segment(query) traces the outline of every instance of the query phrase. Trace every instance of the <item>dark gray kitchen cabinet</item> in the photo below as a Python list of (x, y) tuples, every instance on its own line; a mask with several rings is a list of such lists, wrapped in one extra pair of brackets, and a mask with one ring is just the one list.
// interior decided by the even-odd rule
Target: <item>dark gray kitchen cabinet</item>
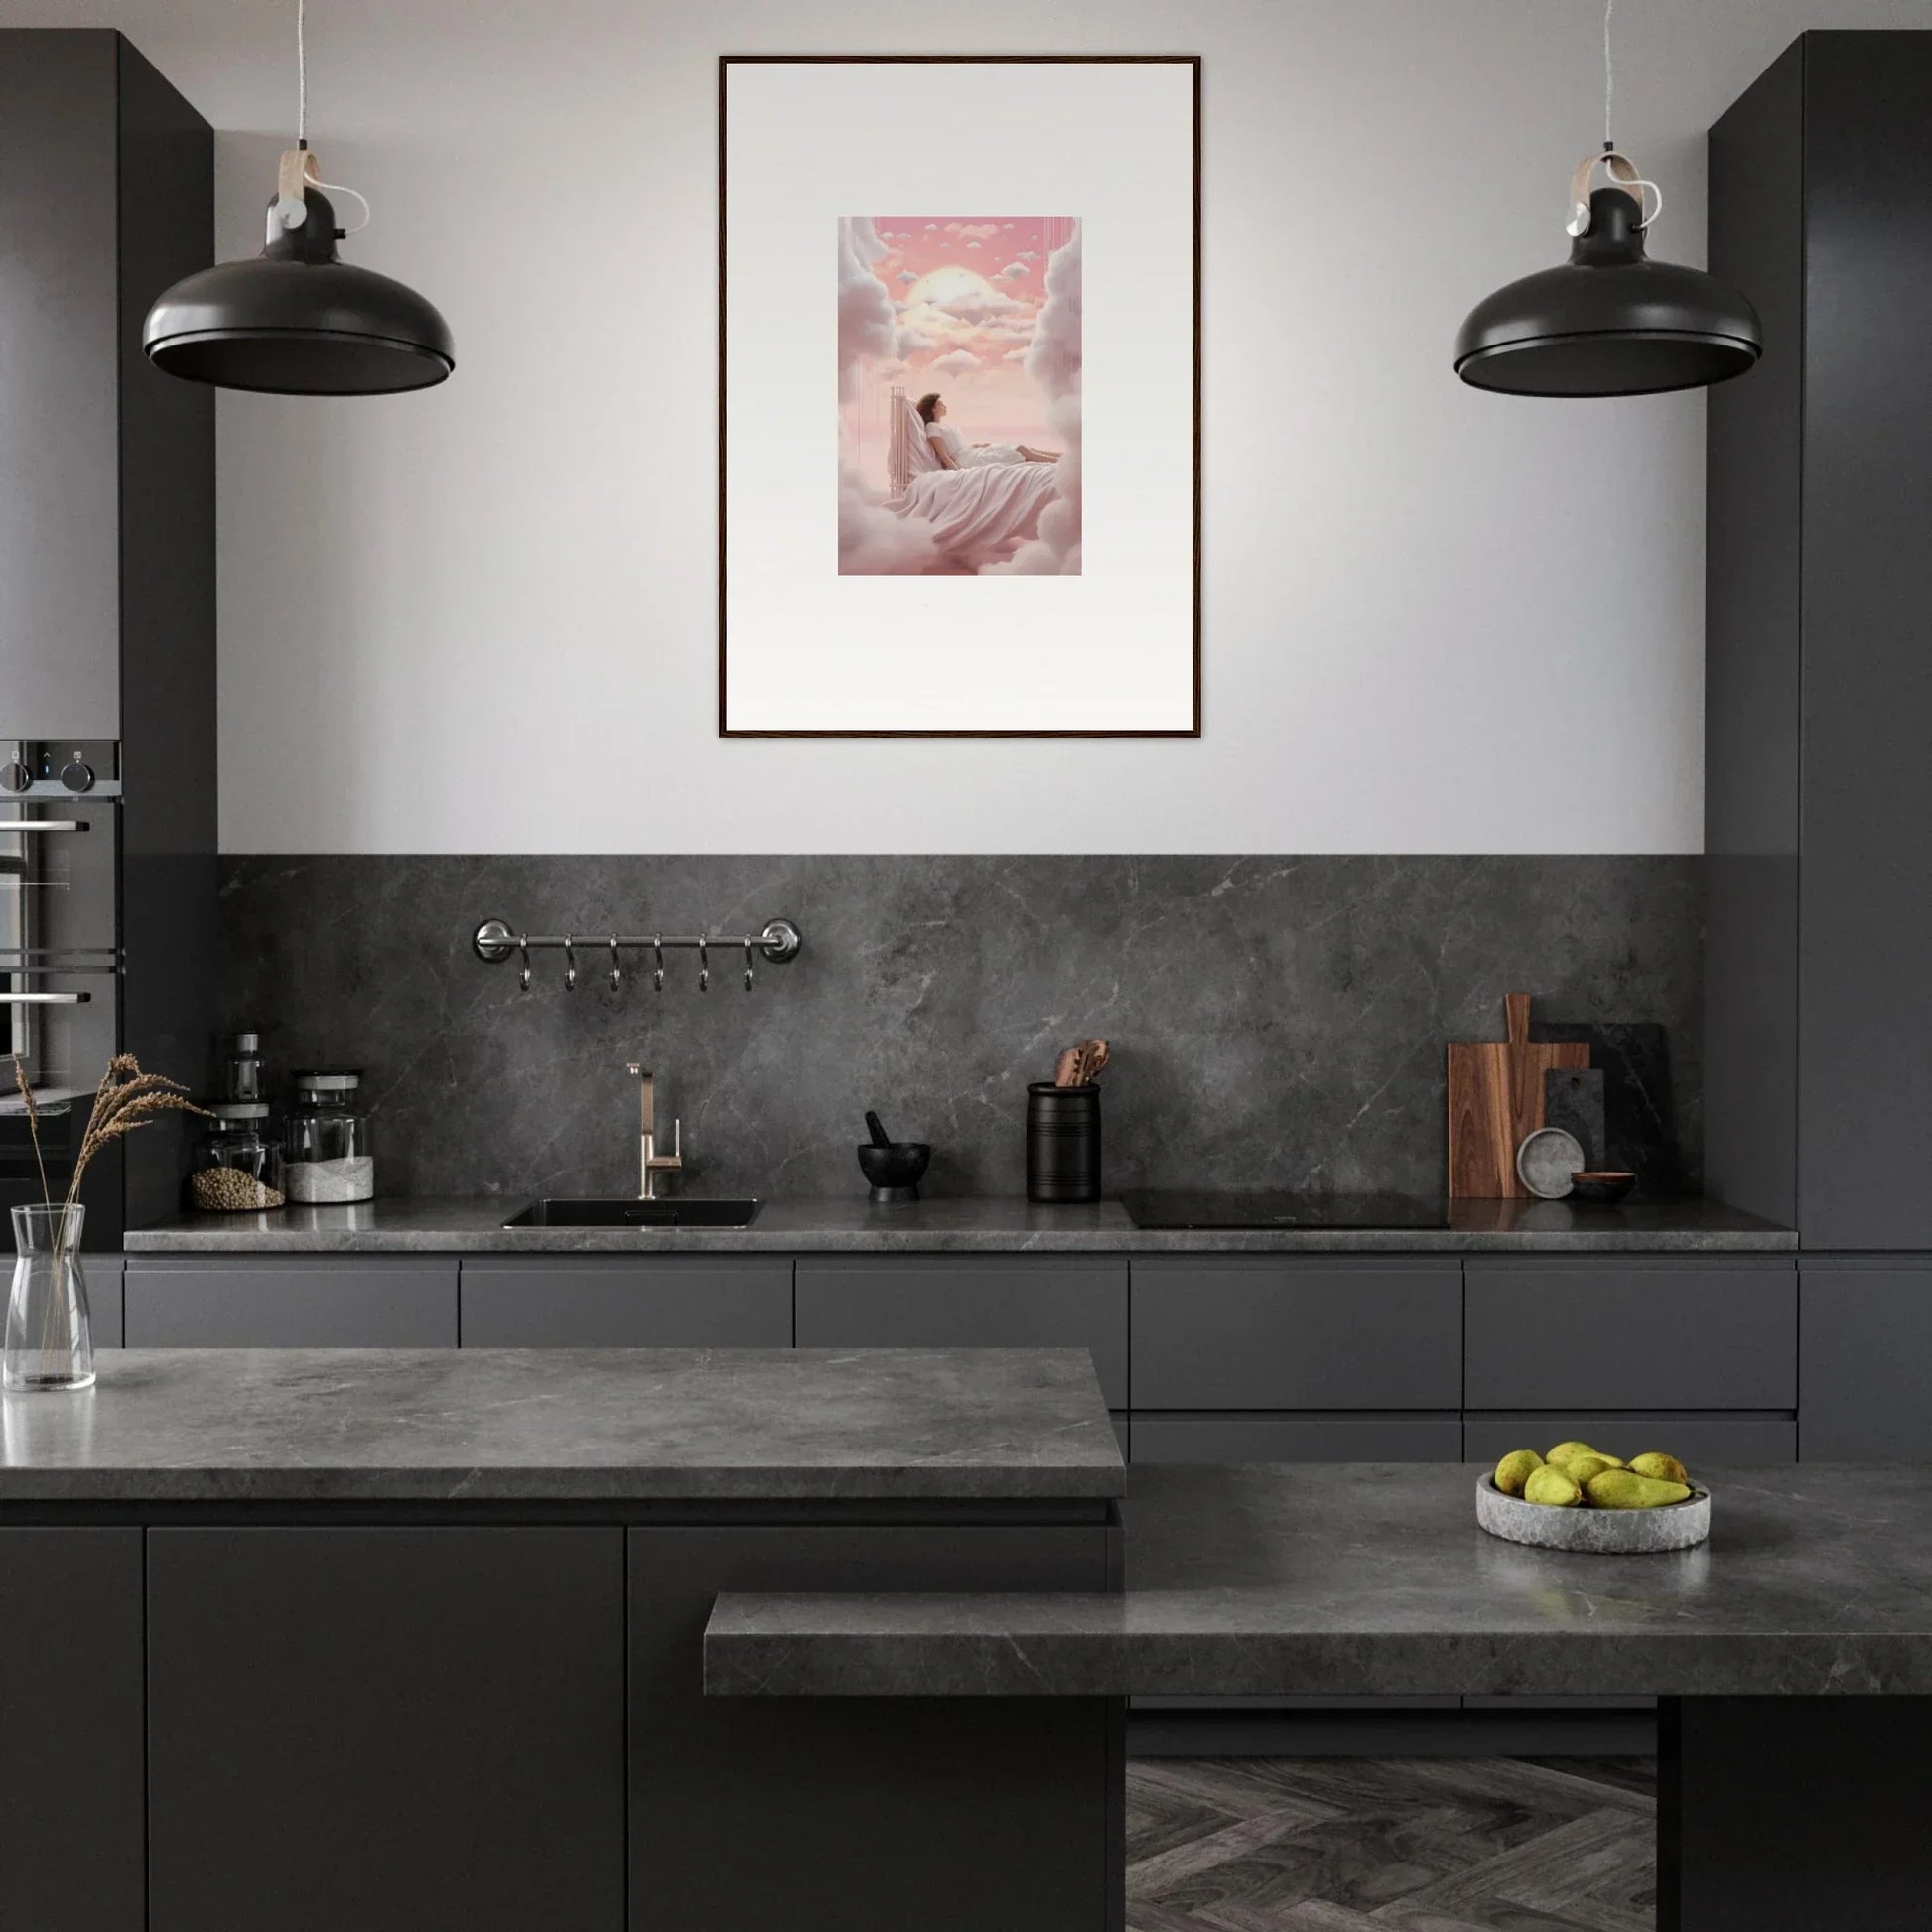
[(0, 1667), (7, 1674), (0, 1695), (0, 1750), (11, 1767), (0, 1812), (0, 1923), (30, 1932), (145, 1932), (142, 1533), (138, 1528), (0, 1527)]
[(1932, 495), (1932, 400), (1922, 379), (1925, 316), (1932, 311), (1932, 35), (1921, 31), (1804, 33), (1710, 131), (1709, 259), (1712, 269), (1748, 291), (1763, 317), (1763, 360), (1746, 378), (1712, 389), (1708, 403), (1706, 1183), (1717, 1197), (1798, 1228), (1806, 1250), (1880, 1252), (1932, 1251), (1932, 1115), (1915, 1070), (1932, 1058), (1932, 1014), (1924, 966), (1932, 945), (1925, 829), (1932, 820), (1932, 659), (1924, 641), (1932, 579), (1923, 508)]
[(1109, 1408), (1129, 1407), (1127, 1264), (1106, 1258), (1014, 1256), (985, 1261), (961, 1257), (932, 1256), (912, 1258), (799, 1259), (795, 1273), (795, 1339), (799, 1347), (1080, 1347), (1089, 1350)]
[(455, 1257), (250, 1257), (246, 1262), (148, 1258), (130, 1256), (124, 1280), (124, 1335), (128, 1347), (454, 1347), (459, 1342), (458, 1264)]
[(1131, 1460), (1142, 1463), (1219, 1463), (1273, 1461), (1461, 1461), (1463, 1423), (1459, 1412), (1436, 1415), (1174, 1414), (1142, 1412), (1134, 1417)]
[[(702, 1635), (715, 1596), (723, 1590), (1103, 1590), (1115, 1587), (1107, 1528), (1106, 1527), (636, 1527), (629, 1532), (631, 1932), (767, 1927), (793, 1932), (860, 1932), (853, 1915), (854, 1873), (864, 1871), (865, 1932), (1048, 1932), (1109, 1923), (1125, 1863), (1115, 1797), (1124, 1777), (1118, 1713), (1103, 1700), (1071, 1698), (707, 1699), (703, 1694)], [(932, 1777), (943, 1775), (950, 1798), (936, 1805)]]
[(1534, 1257), (1471, 1257), (1465, 1267), (1466, 1322), (1465, 1402), (1471, 1410), (1790, 1410), (1797, 1405), (1797, 1277), (1791, 1262), (1729, 1257), (1619, 1259)]
[(148, 1533), (149, 1932), (525, 1932), (540, 1926), (618, 1932), (625, 1925), (624, 1537), (620, 1527), (319, 1527), (315, 1528), (155, 1528)]
[(1464, 1459), (1491, 1464), (1511, 1449), (1528, 1447), (1542, 1453), (1561, 1441), (1582, 1440), (1625, 1459), (1652, 1449), (1677, 1454), (1692, 1467), (1794, 1463), (1798, 1458), (1798, 1423), (1791, 1414), (1754, 1415), (1641, 1411), (1596, 1412), (1566, 1410), (1498, 1414), (1470, 1411), (1463, 1420)]
[(1303, 1260), (1292, 1256), (1136, 1258), (1132, 1265), (1133, 1410), (1192, 1411), (1376, 1410), (1404, 1412), (1456, 1410), (1462, 1402), (1462, 1281), (1454, 1259)]
[(1800, 1278), (1801, 1333), (1800, 1452), (1805, 1461), (1932, 1460), (1932, 1260), (1835, 1259), (1805, 1263)]
[(789, 1348), (792, 1342), (792, 1264), (788, 1258), (754, 1256), (667, 1256), (642, 1258), (601, 1257), (481, 1257), (464, 1259), (460, 1281), (462, 1344), (473, 1347), (602, 1346)]
[(93, 1339), (95, 1347), (120, 1347), (123, 1342), (123, 1287), (124, 1259), (118, 1256), (97, 1256), (88, 1254), (82, 1257)]

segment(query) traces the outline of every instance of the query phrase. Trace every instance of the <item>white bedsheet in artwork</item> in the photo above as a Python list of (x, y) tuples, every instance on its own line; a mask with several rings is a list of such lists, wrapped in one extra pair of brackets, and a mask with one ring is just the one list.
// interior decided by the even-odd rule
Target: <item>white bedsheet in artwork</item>
[(987, 464), (958, 470), (930, 469), (912, 477), (906, 494), (888, 505), (897, 514), (928, 528), (937, 549), (963, 567), (975, 570), (1010, 557), (1022, 542), (1036, 535), (1042, 510), (1057, 494), (1054, 465), (1023, 462)]

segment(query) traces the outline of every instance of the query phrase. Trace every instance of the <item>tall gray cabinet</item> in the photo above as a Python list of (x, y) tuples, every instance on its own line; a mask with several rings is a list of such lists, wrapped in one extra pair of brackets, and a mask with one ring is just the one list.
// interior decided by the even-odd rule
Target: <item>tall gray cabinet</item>
[(1764, 321), (1765, 352), (1757, 370), (1710, 395), (1707, 722), (1706, 1175), (1711, 1193), (1801, 1232), (1801, 1456), (1926, 1455), (1924, 1365), (1932, 1327), (1932, 392), (1923, 375), (1928, 317), (1932, 317), (1932, 32), (1827, 32), (1802, 35), (1715, 126), (1710, 137), (1710, 263), (1751, 295)]

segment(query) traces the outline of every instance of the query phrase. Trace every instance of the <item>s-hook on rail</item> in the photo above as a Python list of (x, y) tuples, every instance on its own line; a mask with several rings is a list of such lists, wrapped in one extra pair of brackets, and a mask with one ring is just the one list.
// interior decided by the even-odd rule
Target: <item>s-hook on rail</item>
[(668, 949), (696, 950), (699, 956), (698, 991), (708, 992), (711, 977), (710, 954), (713, 949), (743, 953), (743, 988), (749, 994), (754, 984), (754, 952), (773, 964), (788, 964), (803, 948), (800, 929), (789, 918), (770, 918), (757, 934), (682, 935), (669, 933), (630, 935), (585, 933), (537, 934), (514, 931), (503, 919), (493, 917), (483, 921), (473, 934), (472, 947), (481, 960), (494, 965), (516, 955), (520, 958), (519, 985), (527, 993), (532, 986), (531, 950), (560, 949), (565, 953), (564, 990), (576, 990), (580, 950), (608, 961), (603, 968), (613, 991), (621, 986), (623, 971), (621, 955), (624, 951), (652, 954), (653, 991), (663, 993), (665, 976), (664, 955)]

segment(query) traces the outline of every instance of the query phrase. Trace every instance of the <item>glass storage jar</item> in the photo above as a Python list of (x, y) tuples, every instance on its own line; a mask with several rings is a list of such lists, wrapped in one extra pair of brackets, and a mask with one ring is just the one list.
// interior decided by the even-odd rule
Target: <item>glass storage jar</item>
[(376, 1188), (369, 1120), (358, 1108), (360, 1069), (319, 1068), (295, 1071), (296, 1104), (284, 1128), (285, 1183), (290, 1200), (313, 1204), (339, 1204), (372, 1199)]
[(282, 1207), (286, 1200), (280, 1143), (269, 1133), (269, 1105), (259, 1101), (217, 1101), (209, 1104), (214, 1120), (197, 1149), (188, 1188), (192, 1207), (205, 1211), (258, 1211)]

